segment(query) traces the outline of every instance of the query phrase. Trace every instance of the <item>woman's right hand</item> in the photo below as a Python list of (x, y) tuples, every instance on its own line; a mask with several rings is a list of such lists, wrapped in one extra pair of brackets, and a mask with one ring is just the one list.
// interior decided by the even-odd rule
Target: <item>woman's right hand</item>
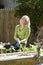
[(14, 39), (20, 44), (21, 42), (19, 38)]

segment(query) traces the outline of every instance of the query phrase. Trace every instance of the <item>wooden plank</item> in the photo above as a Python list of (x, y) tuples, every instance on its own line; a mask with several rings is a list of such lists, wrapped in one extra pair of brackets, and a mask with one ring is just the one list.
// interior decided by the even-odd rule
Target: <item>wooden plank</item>
[(0, 10), (0, 41), (4, 41), (2, 40), (3, 38), (3, 21), (4, 15), (3, 17), (3, 12), (4, 11)]

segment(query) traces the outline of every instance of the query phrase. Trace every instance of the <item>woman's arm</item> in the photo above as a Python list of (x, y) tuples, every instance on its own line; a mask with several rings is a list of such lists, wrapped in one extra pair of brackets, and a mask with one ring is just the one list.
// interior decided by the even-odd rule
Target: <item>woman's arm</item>
[(24, 40), (19, 41), (19, 43), (23, 43), (27, 44), (27, 39), (22, 39)]
[(18, 37), (17, 39), (17, 34), (18, 30), (17, 32), (18, 28), (18, 25), (15, 27), (14, 38), (18, 43), (20, 41)]

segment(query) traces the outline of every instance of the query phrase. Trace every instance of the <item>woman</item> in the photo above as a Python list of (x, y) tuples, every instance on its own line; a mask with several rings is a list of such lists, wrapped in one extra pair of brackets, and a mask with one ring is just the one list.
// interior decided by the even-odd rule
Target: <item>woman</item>
[(17, 43), (18, 41), (18, 47), (20, 43), (25, 43), (23, 44), (25, 48), (26, 47), (27, 41), (30, 35), (30, 30), (31, 32), (30, 27), (30, 18), (26, 15), (22, 16), (22, 18), (20, 20), (20, 24), (15, 27), (14, 39), (15, 39)]

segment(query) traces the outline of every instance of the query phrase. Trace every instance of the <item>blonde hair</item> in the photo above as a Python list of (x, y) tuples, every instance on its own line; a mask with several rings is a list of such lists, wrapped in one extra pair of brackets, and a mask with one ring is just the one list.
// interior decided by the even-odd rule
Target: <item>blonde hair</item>
[(29, 28), (30, 24), (30, 18), (26, 15), (22, 16), (22, 17), (20, 20), (21, 22), (22, 18), (24, 18), (25, 18), (27, 23), (29, 24), (27, 24)]

